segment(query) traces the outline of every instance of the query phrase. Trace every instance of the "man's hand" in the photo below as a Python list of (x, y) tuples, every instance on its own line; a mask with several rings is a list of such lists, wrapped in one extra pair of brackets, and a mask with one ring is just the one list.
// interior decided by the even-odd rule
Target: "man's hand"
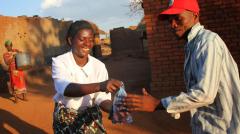
[(162, 102), (156, 98), (155, 98), (152, 96), (143, 88), (142, 90), (143, 94), (144, 95), (128, 94), (125, 98), (123, 102), (123, 105), (127, 107), (128, 111), (142, 111), (151, 112), (155, 111), (155, 109), (158, 105), (158, 104)]

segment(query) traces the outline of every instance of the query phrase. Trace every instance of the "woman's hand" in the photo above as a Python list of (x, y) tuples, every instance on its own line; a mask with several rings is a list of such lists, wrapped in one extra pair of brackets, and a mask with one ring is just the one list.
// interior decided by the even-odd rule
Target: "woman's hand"
[(122, 82), (121, 81), (113, 79), (109, 79), (111, 80), (107, 81), (107, 83), (106, 87), (108, 92), (117, 92), (115, 91), (119, 90), (120, 86), (121, 88)]
[(121, 87), (122, 83), (121, 81), (115, 79), (112, 79), (108, 80), (104, 82), (103, 81), (100, 85), (100, 90), (106, 92), (111, 92), (112, 93), (117, 91)]

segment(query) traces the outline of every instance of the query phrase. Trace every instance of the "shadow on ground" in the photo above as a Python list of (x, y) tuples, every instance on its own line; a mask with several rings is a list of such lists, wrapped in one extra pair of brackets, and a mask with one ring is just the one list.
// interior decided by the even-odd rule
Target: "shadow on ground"
[(13, 129), (16, 132), (22, 134), (47, 134), (47, 133), (43, 131), (43, 130), (32, 125), (22, 120), (18, 117), (7, 111), (2, 109), (0, 109), (0, 115), (6, 118), (0, 118), (0, 132), (3, 134), (10, 134), (13, 132), (11, 131), (10, 133), (9, 129)]

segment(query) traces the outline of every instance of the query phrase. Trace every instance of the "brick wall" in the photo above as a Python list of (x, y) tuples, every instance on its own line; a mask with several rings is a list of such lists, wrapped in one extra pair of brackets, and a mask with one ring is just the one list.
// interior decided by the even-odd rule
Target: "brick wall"
[(4, 45), (5, 40), (10, 39), (13, 43), (13, 48), (16, 48), (24, 52), (27, 52), (31, 54), (33, 64), (44, 64), (49, 61), (52, 56), (57, 55), (61, 53), (65, 50), (67, 49), (67, 47), (65, 41), (65, 37), (66, 31), (68, 27), (71, 22), (62, 21), (55, 19), (51, 18), (29, 17), (22, 16), (16, 17), (0, 16), (0, 63), (3, 67), (5, 65), (2, 58), (3, 53), (7, 51)]
[(140, 53), (142, 54), (144, 50), (143, 49), (143, 43), (141, 38), (141, 34), (140, 32), (136, 30), (132, 30), (128, 28), (120, 27), (121, 28), (116, 28), (110, 31), (111, 46), (112, 50), (112, 55), (130, 55), (134, 55)]
[[(6, 67), (6, 65), (4, 64), (2, 56), (6, 49), (4, 45), (5, 40), (10, 39), (13, 43), (13, 47), (18, 49), (24, 52), (30, 53), (32, 60), (33, 65), (38, 65), (47, 64), (51, 63), (51, 57), (58, 55), (70, 49), (66, 44), (65, 39), (66, 33), (70, 24), (73, 22), (69, 21), (60, 20), (48, 17), (30, 17), (22, 16), (16, 17), (4, 16), (0, 16), (0, 65)], [(97, 42), (99, 35), (99, 30), (96, 24), (92, 23), (94, 29), (96, 33), (96, 43), (100, 43)]]
[[(183, 49), (184, 45), (184, 41), (178, 41), (170, 31), (170, 26), (167, 22), (159, 21), (157, 18), (157, 14), (167, 7), (168, 1), (166, 0), (143, 0), (143, 4), (144, 8), (147, 33), (148, 38), (149, 54), (151, 64), (152, 76), (151, 89), (154, 94), (159, 97), (170, 95), (175, 95), (180, 92), (185, 90), (183, 79), (183, 73), (184, 51)], [(200, 21), (206, 28), (211, 30), (219, 34), (226, 43), (234, 58), (238, 65), (240, 66), (240, 15), (240, 1), (236, 0), (199, 0), (200, 12)]]

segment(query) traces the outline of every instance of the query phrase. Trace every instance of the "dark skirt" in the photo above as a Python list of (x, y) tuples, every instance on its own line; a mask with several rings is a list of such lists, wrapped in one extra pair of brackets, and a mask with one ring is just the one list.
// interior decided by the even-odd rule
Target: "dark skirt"
[(53, 126), (54, 134), (106, 134), (105, 128), (103, 127), (102, 120), (102, 114), (100, 109), (99, 106), (90, 107), (82, 111), (78, 111), (73, 109), (67, 108), (62, 104), (60, 103), (55, 103), (55, 107), (53, 115)]

